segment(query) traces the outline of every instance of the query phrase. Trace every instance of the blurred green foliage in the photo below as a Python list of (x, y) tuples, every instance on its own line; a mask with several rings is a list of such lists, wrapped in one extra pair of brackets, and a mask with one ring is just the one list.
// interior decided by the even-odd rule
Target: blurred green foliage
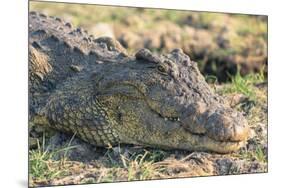
[[(267, 17), (263, 16), (221, 13), (180, 10), (157, 9), (94, 5), (86, 4), (57, 3), (53, 2), (42, 2), (30, 1), (30, 10), (35, 10), (51, 16), (61, 17), (65, 20), (73, 23), (75, 27), (82, 27), (88, 30), (92, 35), (93, 28), (99, 23), (106, 23), (112, 27), (112, 32), (116, 39), (123, 40), (123, 44), (127, 49), (129, 53), (134, 53), (140, 48), (144, 47), (158, 53), (165, 53), (169, 51), (173, 48), (181, 48), (193, 59), (198, 62), (200, 70), (205, 74), (217, 76), (219, 81), (224, 81), (228, 79), (226, 72), (231, 73), (233, 76), (236, 72), (238, 64), (248, 65), (243, 67), (256, 67), (255, 70), (261, 68), (267, 61)], [(250, 64), (256, 64), (253, 66), (247, 66)], [(247, 74), (253, 70), (247, 70)]]

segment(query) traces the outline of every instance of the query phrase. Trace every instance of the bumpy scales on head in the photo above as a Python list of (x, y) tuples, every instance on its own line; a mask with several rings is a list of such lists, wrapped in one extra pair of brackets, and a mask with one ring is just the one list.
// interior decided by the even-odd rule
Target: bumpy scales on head
[(179, 49), (175, 49), (171, 53), (159, 56), (155, 55), (146, 49), (141, 49), (133, 56), (128, 56), (125, 49), (115, 40), (105, 37), (96, 39), (81, 28), (73, 29), (70, 23), (65, 22), (58, 18), (46, 16), (32, 11), (29, 17), (29, 73), (30, 121), (38, 126), (47, 126), (70, 134), (74, 133), (83, 140), (97, 146), (116, 145), (120, 143), (135, 144), (166, 149), (176, 149), (210, 151), (226, 153), (238, 150), (247, 140), (249, 129), (246, 121), (242, 114), (228, 107), (219, 96), (213, 93), (198, 70), (196, 63), (190, 60), (188, 56)]

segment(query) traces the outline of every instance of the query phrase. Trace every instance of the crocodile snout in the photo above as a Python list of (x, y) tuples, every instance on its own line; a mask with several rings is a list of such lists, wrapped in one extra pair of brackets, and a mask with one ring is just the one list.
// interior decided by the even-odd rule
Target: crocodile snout
[(182, 123), (184, 128), (185, 128), (190, 132), (195, 134), (207, 136), (212, 139), (216, 141), (226, 142), (230, 141), (231, 142), (236, 142), (243, 141), (247, 140), (249, 133), (249, 128), (246, 120), (241, 113), (234, 110), (228, 107), (225, 107), (221, 105), (215, 105), (210, 107), (206, 107), (205, 103), (196, 102), (198, 103), (191, 104), (187, 109), (184, 117)]
[(243, 141), (247, 139), (249, 134), (249, 128), (246, 120), (241, 113), (237, 112), (230, 108), (229, 108), (221, 107), (223, 108), (218, 108), (214, 111), (209, 114), (208, 115), (207, 120), (205, 125), (206, 131), (206, 135), (211, 138), (218, 141)]

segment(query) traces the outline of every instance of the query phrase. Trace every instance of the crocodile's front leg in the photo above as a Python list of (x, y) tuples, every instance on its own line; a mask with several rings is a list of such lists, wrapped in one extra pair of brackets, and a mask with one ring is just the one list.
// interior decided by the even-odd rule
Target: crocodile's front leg
[(104, 146), (115, 145), (119, 143), (119, 139), (118, 136), (111, 126), (113, 122), (107, 117), (107, 113), (99, 104), (95, 97), (90, 95), (84, 96), (87, 92), (80, 90), (81, 91), (73, 92), (70, 91), (66, 92), (59, 92), (50, 97), (48, 102), (45, 107), (40, 110), (37, 115), (35, 115), (32, 121), (36, 124), (46, 125), (57, 130), (73, 134), (75, 133), (78, 137), (91, 144), (98, 146)]

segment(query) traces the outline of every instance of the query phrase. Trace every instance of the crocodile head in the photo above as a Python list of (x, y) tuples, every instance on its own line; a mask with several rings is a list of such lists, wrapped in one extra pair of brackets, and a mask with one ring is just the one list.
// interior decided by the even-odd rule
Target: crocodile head
[(242, 114), (232, 109), (226, 105), (220, 97), (214, 94), (200, 73), (195, 62), (191, 61), (189, 57), (183, 53), (178, 49), (164, 56), (159, 57), (154, 55), (148, 50), (143, 49), (136, 54), (136, 58), (125, 64), (116, 64), (102, 71), (96, 73), (98, 91), (97, 98), (100, 104), (104, 106), (110, 119), (115, 123), (113, 127), (118, 133), (122, 141), (120, 142), (146, 145), (151, 147), (155, 147), (207, 151), (212, 151), (222, 153), (226, 153), (238, 150), (246, 141), (249, 133), (249, 129), (246, 121)]

